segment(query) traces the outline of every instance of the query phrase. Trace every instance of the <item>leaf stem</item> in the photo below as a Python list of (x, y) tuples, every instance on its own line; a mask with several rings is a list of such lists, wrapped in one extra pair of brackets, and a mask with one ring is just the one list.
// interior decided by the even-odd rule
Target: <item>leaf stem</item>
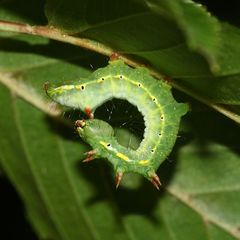
[[(14, 32), (18, 33), (22, 33), (39, 36), (59, 41), (64, 42), (78, 46), (110, 57), (112, 54), (117, 53), (113, 49), (105, 45), (91, 39), (81, 38), (69, 35), (63, 32), (58, 29), (53, 27), (43, 26), (33, 26), (26, 24), (14, 22), (5, 21), (1, 20), (0, 23), (0, 31)], [(205, 104), (226, 116), (236, 122), (240, 124), (240, 116), (228, 109), (224, 105), (216, 104), (179, 84), (177, 81), (163, 75), (153, 69), (148, 67), (152, 75), (159, 79), (168, 80), (169, 84), (170, 84), (175, 88)], [(144, 65), (143, 64), (131, 59), (128, 57), (119, 54), (119, 58), (123, 60), (126, 64), (135, 67)]]
[[(31, 35), (35, 35), (55, 40), (68, 43), (74, 45), (105, 55), (110, 57), (112, 54), (116, 52), (112, 48), (108, 47), (107, 46), (96, 41), (84, 38), (81, 38), (68, 35), (57, 28), (45, 26), (32, 26), (28, 24), (19, 23), (15, 22), (4, 21), (0, 20), (0, 31), (14, 32), (19, 33), (23, 33)], [(134, 67), (141, 65), (141, 64), (131, 60), (130, 59), (123, 56), (119, 56), (123, 61), (130, 65)]]

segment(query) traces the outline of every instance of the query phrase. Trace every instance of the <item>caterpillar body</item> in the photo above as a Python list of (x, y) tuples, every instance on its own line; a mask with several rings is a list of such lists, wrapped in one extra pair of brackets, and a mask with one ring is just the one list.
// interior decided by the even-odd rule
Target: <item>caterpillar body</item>
[[(89, 144), (94, 149), (87, 153), (87, 158), (83, 161), (90, 161), (96, 158), (107, 158), (113, 166), (116, 173), (116, 186), (118, 187), (124, 172), (135, 172), (141, 174), (149, 180), (158, 188), (161, 184), (159, 179), (155, 172), (159, 166), (166, 158), (173, 148), (177, 135), (181, 118), (188, 110), (187, 105), (183, 103), (177, 103), (173, 97), (169, 86), (162, 81), (158, 81), (151, 76), (146, 68), (141, 67), (133, 69), (128, 66), (121, 60), (115, 60), (109, 62), (108, 66), (99, 69), (94, 72), (84, 81), (75, 82), (74, 84), (64, 85), (56, 87), (49, 86), (46, 93), (55, 101), (62, 105), (85, 111), (89, 118), (88, 120), (78, 120), (75, 124), (80, 137)], [(145, 125), (144, 137), (137, 150), (133, 150), (120, 145), (115, 138), (113, 129), (107, 122), (93, 118), (95, 109), (102, 104), (112, 98), (124, 99), (137, 107), (144, 117)]]

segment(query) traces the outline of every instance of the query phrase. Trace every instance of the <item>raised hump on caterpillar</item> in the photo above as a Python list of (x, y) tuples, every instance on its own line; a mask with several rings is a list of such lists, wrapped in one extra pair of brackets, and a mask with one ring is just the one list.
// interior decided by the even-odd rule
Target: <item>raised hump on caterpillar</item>
[[(80, 137), (94, 149), (86, 153), (86, 158), (83, 162), (89, 162), (96, 158), (106, 158), (112, 165), (116, 174), (116, 187), (118, 187), (122, 178), (124, 173), (131, 172), (139, 173), (152, 182), (155, 187), (159, 190), (161, 183), (156, 171), (161, 163), (165, 160), (171, 151), (175, 143), (177, 136), (181, 117), (189, 110), (186, 104), (176, 102), (172, 95), (171, 90), (169, 85), (162, 81), (157, 80), (151, 76), (146, 68), (140, 67), (134, 69), (128, 66), (121, 60), (114, 56), (108, 66), (96, 70), (82, 83), (77, 82), (72, 84), (59, 86), (55, 87), (50, 85), (45, 89), (48, 95), (56, 102), (62, 105), (79, 109), (86, 113), (89, 119), (76, 121), (75, 126)], [(145, 125), (144, 137), (137, 150), (133, 150), (120, 145), (115, 138), (113, 128), (106, 122), (98, 119), (94, 119), (94, 112), (96, 108), (112, 98), (124, 99), (138, 108), (144, 117)]]
[(110, 61), (115, 61), (120, 59), (120, 55), (116, 52), (115, 52), (111, 54), (110, 57)]

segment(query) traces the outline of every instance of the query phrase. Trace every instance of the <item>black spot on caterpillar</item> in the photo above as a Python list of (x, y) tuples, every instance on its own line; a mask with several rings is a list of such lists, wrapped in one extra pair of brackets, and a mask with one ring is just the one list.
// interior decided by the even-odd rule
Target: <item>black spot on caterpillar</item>
[[(129, 172), (135, 172), (141, 174), (149, 180), (158, 188), (161, 184), (159, 179), (155, 172), (159, 166), (166, 158), (173, 148), (177, 135), (181, 116), (187, 112), (187, 105), (182, 103), (177, 103), (174, 99), (170, 90), (170, 86), (162, 81), (158, 81), (151, 76), (146, 68), (141, 67), (133, 69), (128, 66), (121, 60), (110, 61), (108, 66), (97, 70), (91, 74), (85, 82), (77, 83), (55, 87), (48, 86), (47, 94), (55, 101), (65, 106), (81, 109), (86, 112), (90, 119), (76, 121), (76, 128), (81, 138), (93, 147), (93, 150), (87, 153), (87, 157), (84, 161), (90, 161), (96, 158), (105, 158), (109, 160), (113, 166), (116, 173), (116, 186), (118, 186), (124, 173)], [(145, 127), (144, 137), (138, 149), (135, 151), (122, 146), (116, 141), (112, 127), (107, 122), (92, 118), (96, 108), (112, 98), (124, 99), (137, 107), (144, 117)]]

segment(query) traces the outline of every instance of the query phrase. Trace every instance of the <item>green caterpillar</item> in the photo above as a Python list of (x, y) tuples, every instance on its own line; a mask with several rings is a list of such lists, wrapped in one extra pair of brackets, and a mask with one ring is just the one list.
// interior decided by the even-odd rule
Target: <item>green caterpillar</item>
[[(162, 81), (158, 81), (151, 76), (146, 68), (141, 67), (133, 69), (120, 60), (109, 61), (109, 66), (97, 70), (91, 74), (87, 80), (77, 82), (73, 84), (56, 87), (49, 86), (46, 93), (55, 101), (62, 105), (85, 111), (89, 118), (88, 120), (78, 120), (75, 124), (80, 137), (85, 141), (90, 144), (93, 150), (87, 153), (87, 158), (83, 161), (90, 161), (96, 158), (105, 158), (109, 160), (113, 166), (116, 173), (116, 186), (118, 187), (124, 172), (135, 172), (141, 174), (153, 183), (157, 189), (161, 184), (159, 178), (155, 172), (159, 166), (166, 158), (173, 148), (179, 128), (180, 119), (188, 110), (187, 105), (182, 103), (177, 103), (174, 99), (170, 90), (170, 86)], [(94, 119), (94, 110), (108, 100), (113, 98), (124, 99), (137, 107), (144, 117), (145, 127), (144, 137), (138, 149), (134, 151), (119, 144), (114, 136), (114, 132), (111, 126), (107, 123), (100, 120)]]

